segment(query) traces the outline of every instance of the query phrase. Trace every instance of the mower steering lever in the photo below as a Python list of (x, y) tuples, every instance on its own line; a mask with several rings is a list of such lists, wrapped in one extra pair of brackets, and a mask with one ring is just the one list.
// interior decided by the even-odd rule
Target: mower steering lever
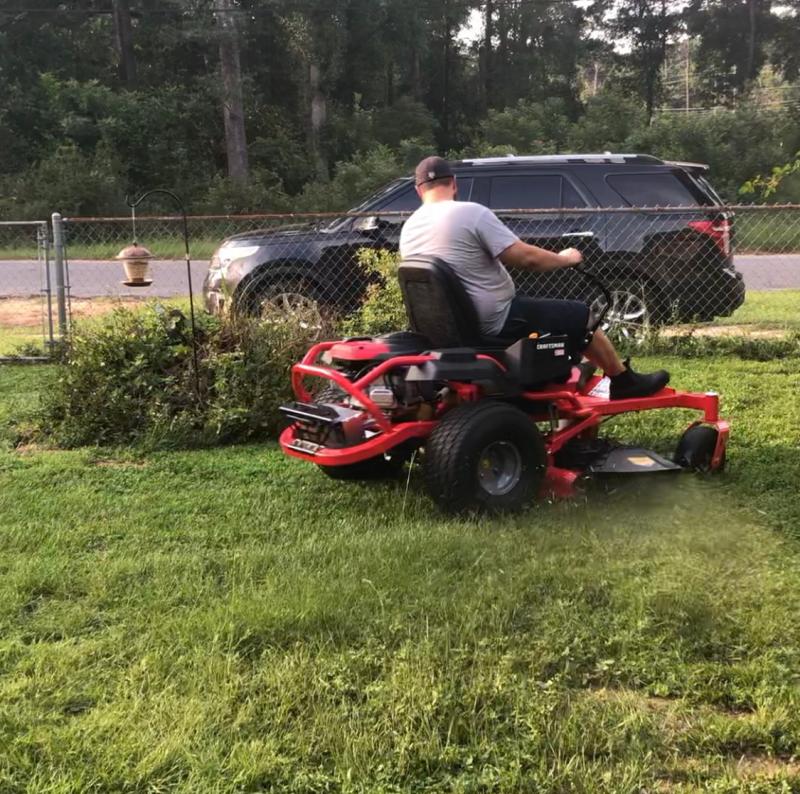
[(599, 328), (612, 305), (612, 296), (607, 286), (598, 278), (594, 275), (588, 272), (584, 267), (577, 265), (573, 269), (577, 271), (586, 281), (595, 286), (601, 291), (605, 302), (603, 307), (591, 327), (587, 329), (591, 335)]

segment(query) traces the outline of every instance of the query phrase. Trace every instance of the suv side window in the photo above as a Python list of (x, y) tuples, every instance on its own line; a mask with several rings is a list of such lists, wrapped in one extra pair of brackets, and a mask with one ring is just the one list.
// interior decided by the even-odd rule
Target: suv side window
[[(421, 202), (412, 183), (397, 194), (390, 200), (379, 208), (381, 212), (411, 212), (415, 210), (419, 207)], [(458, 200), (468, 201), (471, 193), (473, 178), (458, 178), (457, 182), (458, 188)]]
[(585, 207), (585, 202), (574, 187), (560, 175), (530, 175), (528, 176), (502, 176), (492, 178), (489, 196), (489, 207), (493, 209), (549, 209)]
[(416, 210), (420, 205), (420, 200), (412, 185), (409, 185), (385, 204), (380, 207), (380, 211), (403, 212), (408, 212)]
[(697, 206), (699, 202), (696, 192), (674, 172), (661, 172), (659, 173), (617, 173), (606, 176), (606, 183), (629, 205), (635, 207), (664, 207)]

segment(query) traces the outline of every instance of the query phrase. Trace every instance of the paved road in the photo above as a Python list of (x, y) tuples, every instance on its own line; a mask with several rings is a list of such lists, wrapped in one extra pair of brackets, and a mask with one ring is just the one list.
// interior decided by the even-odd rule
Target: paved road
[[(121, 284), (122, 270), (121, 264), (90, 260), (72, 260), (70, 265), (71, 295), (77, 298), (105, 296), (168, 297), (189, 294), (185, 264), (182, 260), (158, 260), (151, 263), (153, 286), (146, 288), (130, 288)], [(740, 255), (735, 257), (736, 268), (743, 274), (748, 289), (761, 290), (800, 288), (800, 254), (781, 254), (777, 255)], [(40, 289), (39, 263), (28, 260), (2, 260), (0, 264), (0, 297), (22, 297), (36, 295)], [(198, 295), (208, 266), (208, 261), (193, 262), (192, 270), (193, 286)]]
[[(188, 295), (188, 282), (185, 262), (181, 260), (158, 260), (151, 262), (151, 277), (154, 283), (148, 288), (127, 287), (122, 282), (124, 274), (121, 263), (92, 260), (72, 260), (69, 264), (69, 276), (72, 296), (77, 298), (130, 296), (146, 298)], [(0, 297), (19, 297), (37, 294), (41, 288), (40, 266), (36, 261), (24, 260), (2, 260), (0, 264)], [(209, 261), (192, 262), (192, 283), (195, 294), (200, 294)], [(55, 293), (55, 283), (52, 287)]]

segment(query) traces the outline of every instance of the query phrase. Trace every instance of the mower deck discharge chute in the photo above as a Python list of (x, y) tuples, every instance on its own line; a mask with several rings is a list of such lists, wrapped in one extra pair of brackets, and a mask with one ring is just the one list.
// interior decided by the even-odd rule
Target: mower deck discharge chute
[[(289, 423), (279, 439), (285, 453), (317, 464), (326, 473), (338, 479), (365, 479), (395, 475), (417, 447), (424, 447), (425, 484), (434, 501), (447, 512), (519, 510), (541, 494), (570, 496), (579, 477), (588, 474), (650, 473), (686, 469), (711, 471), (723, 468), (729, 427), (719, 416), (719, 397), (713, 393), (685, 393), (668, 387), (647, 398), (609, 400), (608, 380), (577, 363), (565, 336), (547, 335), (515, 340), (479, 336), (475, 312), (458, 279), (441, 260), (421, 259), (401, 263), (399, 275), (412, 331), (316, 344), (292, 370), (292, 385), (297, 401), (280, 408)], [(603, 420), (623, 413), (667, 408), (692, 408), (702, 415), (680, 438), (673, 462), (644, 449), (615, 446), (597, 436)], [(603, 310), (591, 324), (590, 332), (602, 322)]]

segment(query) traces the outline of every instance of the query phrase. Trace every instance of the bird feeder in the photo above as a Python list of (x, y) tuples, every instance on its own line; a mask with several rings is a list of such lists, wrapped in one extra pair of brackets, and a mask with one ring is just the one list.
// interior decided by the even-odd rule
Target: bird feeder
[(153, 280), (149, 278), (149, 263), (155, 256), (146, 248), (134, 241), (132, 244), (122, 249), (115, 258), (122, 261), (124, 267), (126, 279), (123, 283), (127, 286), (134, 287), (146, 287), (151, 285)]

